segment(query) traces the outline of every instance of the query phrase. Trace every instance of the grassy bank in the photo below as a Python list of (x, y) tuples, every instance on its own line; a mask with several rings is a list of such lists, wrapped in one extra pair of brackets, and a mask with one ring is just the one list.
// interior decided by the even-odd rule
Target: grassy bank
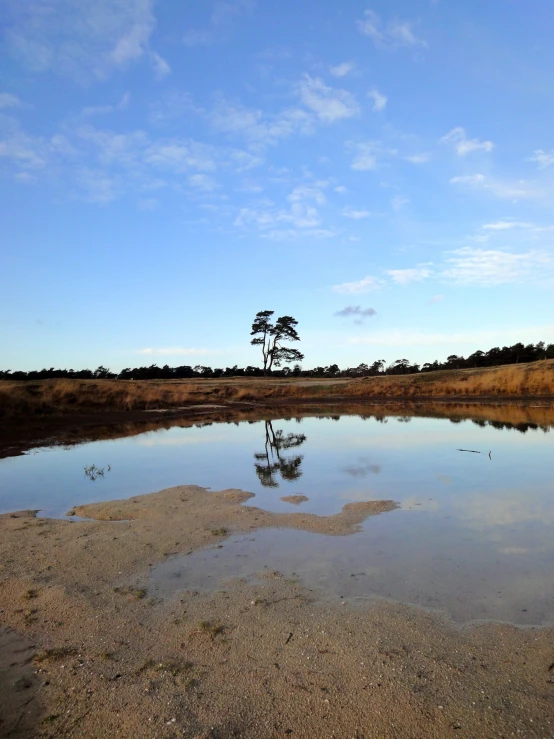
[(369, 400), (374, 399), (462, 398), (496, 397), (500, 398), (541, 397), (554, 397), (554, 359), (526, 364), (509, 365), (493, 368), (442, 371), (412, 375), (372, 377), (352, 380), (259, 378), (178, 381), (70, 380), (66, 379), (31, 382), (0, 382), (0, 415), (7, 417), (47, 414), (68, 414), (88, 412), (148, 410), (185, 407), (205, 403), (221, 405), (240, 403), (271, 404), (306, 400), (333, 399)]

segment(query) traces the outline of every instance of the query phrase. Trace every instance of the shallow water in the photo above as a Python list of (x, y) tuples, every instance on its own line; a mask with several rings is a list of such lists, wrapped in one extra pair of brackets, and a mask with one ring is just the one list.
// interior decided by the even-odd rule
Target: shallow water
[[(339, 416), (333, 418), (311, 418), (169, 429), (116, 440), (93, 442), (68, 449), (51, 448), (0, 461), (0, 510), (40, 509), (42, 515), (62, 516), (76, 504), (149, 493), (178, 484), (194, 484), (217, 489), (233, 487), (256, 493), (250, 504), (274, 511), (295, 511), (329, 515), (339, 512), (345, 503), (364, 500), (393, 499), (398, 509), (366, 519), (357, 535), (334, 537), (299, 531), (271, 529), (226, 539), (223, 546), (168, 560), (154, 569), (152, 587), (165, 596), (186, 588), (221, 588), (227, 579), (252, 576), (267, 566), (289, 576), (295, 573), (311, 587), (321, 588), (331, 597), (359, 598), (375, 595), (445, 610), (457, 620), (494, 619), (523, 624), (541, 624), (554, 622), (554, 433), (537, 428), (525, 431), (433, 418), (398, 416), (383, 419)], [(279, 498), (299, 494), (309, 499), (297, 507)], [(85, 475), (84, 468), (93, 465), (104, 470), (104, 476)]]

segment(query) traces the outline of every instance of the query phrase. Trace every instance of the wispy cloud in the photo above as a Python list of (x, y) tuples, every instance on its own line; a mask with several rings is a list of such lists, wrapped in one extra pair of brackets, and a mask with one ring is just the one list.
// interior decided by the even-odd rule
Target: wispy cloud
[(0, 109), (17, 108), (22, 107), (23, 103), (17, 96), (9, 93), (0, 93)]
[(199, 173), (188, 176), (188, 182), (189, 186), (197, 190), (204, 192), (211, 192), (217, 189), (218, 185), (213, 178), (205, 174)]
[(479, 151), (491, 152), (495, 144), (491, 141), (481, 141), (478, 139), (468, 139), (464, 127), (456, 127), (440, 139), (441, 143), (449, 144), (453, 146), (458, 155), (462, 157), (472, 152)]
[(201, 29), (188, 29), (183, 36), (183, 41), (185, 45), (193, 47), (195, 46), (210, 45), (228, 38), (231, 33), (238, 18), (244, 13), (250, 10), (253, 6), (252, 0), (216, 0), (212, 5), (212, 11), (210, 15), (208, 26)]
[(413, 22), (395, 20), (384, 24), (381, 20), (377, 13), (372, 10), (365, 10), (363, 19), (356, 22), (359, 31), (364, 35), (372, 39), (376, 46), (381, 48), (393, 50), (402, 47), (426, 48), (428, 45), (424, 39), (416, 35), (413, 30)]
[(477, 249), (470, 247), (465, 247), (450, 252), (440, 273), (441, 278), (463, 285), (470, 285), (491, 286), (525, 281), (539, 270), (554, 267), (554, 259), (548, 253), (534, 250), (522, 253), (517, 253), (506, 251)]
[(351, 62), (344, 62), (335, 66), (330, 66), (329, 71), (331, 75), (337, 78), (341, 78), (346, 76), (355, 69), (355, 64)]
[(554, 149), (548, 152), (540, 149), (539, 150), (535, 150), (533, 156), (529, 158), (529, 161), (537, 162), (539, 169), (543, 169), (554, 165)]
[(373, 276), (367, 276), (358, 281), (344, 283), (333, 286), (333, 291), (343, 294), (358, 294), (380, 289), (383, 284), (382, 280)]
[(424, 152), (416, 154), (410, 155), (403, 157), (407, 161), (413, 164), (417, 165), (427, 163), (431, 158), (431, 154)]
[[(87, 81), (92, 78), (105, 79), (115, 70), (122, 69), (139, 60), (149, 51), (150, 38), (156, 25), (153, 13), (153, 0), (101, 0), (97, 2), (76, 2), (72, 0), (57, 0), (54, 13), (51, 0), (33, 0), (32, 7), (17, 0), (7, 0), (10, 22), (6, 35), (8, 48), (33, 71), (42, 72), (51, 70), (61, 75), (71, 77), (80, 81)], [(158, 62), (155, 54), (151, 60), (155, 67)]]
[(162, 79), (168, 76), (171, 72), (171, 68), (167, 61), (161, 57), (158, 53), (152, 51), (149, 55), (150, 57), (155, 76), (159, 79)]
[(391, 205), (394, 211), (398, 211), (402, 209), (406, 205), (410, 203), (409, 199), (402, 196), (395, 196), (391, 201)]
[(136, 350), (136, 354), (151, 356), (198, 356), (215, 355), (223, 353), (219, 350), (214, 350), (203, 348), (171, 347), (169, 348), (147, 348)]
[(373, 111), (379, 112), (385, 109), (387, 102), (387, 97), (379, 92), (377, 88), (373, 88), (368, 94), (368, 97), (373, 100), (373, 105), (372, 107)]
[(502, 231), (514, 229), (527, 229), (534, 228), (533, 223), (514, 221), (497, 221), (499, 222), (488, 223), (483, 225), (482, 228), (486, 230), (498, 231)]
[(430, 277), (433, 273), (432, 269), (430, 265), (418, 265), (417, 267), (413, 268), (386, 270), (385, 273), (397, 284), (404, 285), (422, 281)]
[(208, 115), (211, 125), (218, 131), (229, 135), (244, 138), (250, 147), (261, 148), (273, 145), (279, 141), (296, 133), (307, 133), (313, 131), (313, 116), (299, 107), (286, 109), (276, 114), (269, 115), (258, 109), (246, 107), (235, 101), (229, 101), (224, 98), (219, 98), (214, 108)]
[(303, 80), (298, 84), (298, 92), (302, 103), (316, 115), (323, 123), (334, 123), (340, 120), (351, 118), (359, 113), (359, 106), (354, 96), (347, 90), (332, 88), (324, 84), (320, 78), (315, 78), (305, 73)]
[[(406, 286), (428, 280), (450, 283), (461, 286), (491, 287), (507, 284), (550, 284), (554, 273), (554, 255), (544, 250), (530, 250), (522, 252), (511, 251), (506, 249), (486, 249), (467, 246), (461, 248), (444, 252), (436, 262), (419, 264), (414, 267), (382, 270), (383, 277), (367, 276), (360, 280), (332, 286), (333, 291), (345, 294), (363, 293), (389, 285)], [(437, 295), (431, 299), (431, 303), (439, 302), (445, 296)]]
[(240, 228), (255, 226), (261, 231), (262, 236), (278, 240), (289, 239), (295, 239), (302, 235), (326, 238), (335, 234), (328, 229), (322, 228), (322, 218), (317, 208), (326, 202), (325, 191), (329, 183), (325, 181), (316, 181), (308, 184), (304, 183), (294, 187), (287, 197), (285, 207), (277, 207), (270, 201), (262, 201), (257, 205), (241, 208), (233, 224)]
[(445, 296), (442, 294), (435, 294), (429, 301), (430, 304), (434, 304), (445, 301)]
[(355, 145), (355, 149), (356, 153), (352, 162), (351, 168), (359, 171), (369, 171), (377, 169), (377, 157), (381, 150), (380, 144), (377, 142), (363, 142)]
[(349, 206), (347, 206), (341, 211), (343, 216), (350, 219), (357, 220), (364, 219), (371, 216), (372, 214), (371, 212), (365, 209), (355, 209)]
[(483, 191), (501, 199), (509, 199), (513, 200), (522, 199), (531, 199), (543, 197), (541, 190), (523, 180), (515, 181), (503, 180), (492, 178), (478, 173), (473, 175), (455, 176), (448, 181), (452, 184), (458, 184), (467, 186), (474, 189)]

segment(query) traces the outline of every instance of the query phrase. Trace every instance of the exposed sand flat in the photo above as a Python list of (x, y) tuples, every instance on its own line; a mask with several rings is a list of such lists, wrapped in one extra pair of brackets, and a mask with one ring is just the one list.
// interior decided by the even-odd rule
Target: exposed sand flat
[(290, 503), (297, 506), (309, 500), (308, 496), (302, 495), (290, 495), (288, 496), (284, 496), (280, 498), (281, 501)]
[(147, 496), (77, 507), (73, 513), (93, 520), (75, 522), (35, 518), (34, 512), (0, 515), (0, 685), (2, 716), (0, 736), (43, 737), (249, 737), (505, 737), (549, 737), (554, 735), (554, 630), (483, 624), (460, 629), (441, 616), (405, 606), (382, 602), (362, 605), (320, 603), (318, 594), (276, 572), (263, 572), (257, 584), (234, 580), (218, 593), (183, 592), (171, 602), (152, 599), (148, 592), (150, 567), (175, 554), (218, 543), (229, 533), (249, 532), (263, 526), (286, 526), (339, 536), (354, 533), (366, 516), (395, 511), (392, 500), (352, 504), (335, 516), (321, 517), (300, 512), (278, 514), (240, 505), (252, 495), (235, 489), (213, 493), (194, 486), (180, 486)]

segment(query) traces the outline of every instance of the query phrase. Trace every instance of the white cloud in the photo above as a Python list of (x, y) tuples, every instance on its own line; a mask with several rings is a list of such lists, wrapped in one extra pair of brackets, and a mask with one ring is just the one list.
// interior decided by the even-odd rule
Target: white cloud
[(326, 188), (328, 183), (324, 181), (318, 181), (311, 186), (309, 185), (301, 185), (293, 189), (293, 190), (287, 198), (288, 202), (300, 202), (306, 200), (313, 200), (320, 205), (324, 204), (326, 200), (323, 190)]
[(218, 188), (217, 183), (209, 176), (205, 174), (195, 174), (188, 177), (188, 184), (193, 188), (205, 192), (211, 192)]
[(361, 171), (368, 171), (375, 170), (377, 166), (377, 155), (381, 152), (380, 145), (376, 142), (364, 142), (356, 145), (356, 153), (350, 168)]
[(409, 204), (410, 200), (404, 197), (400, 196), (395, 196), (397, 197), (392, 198), (391, 202), (392, 208), (396, 211), (401, 210), (405, 205)]
[(50, 70), (82, 81), (107, 78), (115, 69), (124, 69), (131, 63), (141, 59), (149, 49), (149, 41), (156, 24), (153, 13), (153, 0), (96, 0), (92, 3), (79, 0), (56, 0), (55, 5), (49, 0), (31, 0), (22, 4), (19, 0), (7, 0), (10, 21), (6, 35), (8, 48), (33, 71), (42, 72)]
[(212, 172), (217, 169), (215, 148), (193, 140), (168, 139), (156, 142), (149, 146), (145, 153), (144, 159), (147, 163), (163, 169), (167, 169), (176, 172), (183, 172), (194, 168), (203, 172)]
[(264, 147), (275, 144), (281, 139), (285, 138), (295, 133), (309, 133), (313, 127), (313, 116), (300, 108), (290, 108), (272, 116), (268, 116), (258, 109), (247, 108), (239, 103), (233, 102), (220, 98), (209, 116), (211, 124), (218, 132), (244, 137), (251, 147)]
[(495, 144), (491, 141), (480, 141), (477, 139), (468, 139), (464, 127), (456, 127), (440, 139), (440, 143), (452, 144), (459, 156), (465, 156), (470, 153), (477, 151), (491, 152)]
[(405, 156), (404, 159), (409, 162), (416, 165), (421, 164), (427, 163), (431, 159), (431, 155), (428, 153), (423, 152), (423, 153), (416, 154)]
[(347, 188), (346, 187), (342, 185), (339, 185), (334, 188), (334, 191), (340, 194), (343, 194), (347, 192)]
[(15, 108), (22, 107), (23, 103), (17, 96), (9, 93), (0, 93), (0, 109)]
[(303, 80), (298, 84), (298, 90), (301, 101), (308, 108), (322, 121), (326, 123), (333, 123), (337, 121), (353, 117), (359, 113), (359, 106), (354, 96), (346, 90), (332, 88), (324, 84), (320, 78), (314, 78), (305, 73)]
[(370, 211), (363, 209), (357, 210), (347, 205), (342, 211), (342, 215), (348, 218), (356, 220), (364, 219), (372, 215)]
[(443, 279), (464, 285), (491, 286), (525, 281), (539, 270), (541, 273), (546, 268), (554, 266), (554, 260), (547, 252), (531, 251), (524, 253), (515, 253), (506, 251), (477, 249), (470, 247), (463, 247), (450, 253), (440, 274)]
[(481, 174), (477, 174), (473, 175), (455, 176), (448, 181), (452, 184), (465, 184), (474, 187), (480, 186), (484, 184), (486, 180), (485, 176)]
[(385, 109), (387, 102), (387, 97), (379, 92), (375, 87), (368, 93), (368, 97), (373, 100), (373, 104), (372, 109), (374, 111), (379, 112)]
[(534, 228), (533, 224), (528, 222), (508, 221), (500, 221), (492, 223), (484, 224), (482, 227), (483, 229), (497, 231), (501, 231), (513, 229), (527, 229)]
[(413, 268), (390, 270), (386, 270), (385, 273), (389, 275), (394, 283), (405, 285), (414, 282), (419, 282), (432, 276), (433, 272), (430, 265), (419, 265), (415, 268)]
[(171, 68), (165, 59), (155, 52), (150, 52), (150, 58), (152, 62), (153, 67), (155, 76), (159, 79), (162, 79), (171, 74)]
[(337, 78), (341, 78), (347, 75), (355, 69), (355, 64), (351, 62), (344, 62), (336, 66), (330, 66), (329, 69), (331, 75)]
[(379, 289), (383, 284), (382, 280), (372, 276), (365, 276), (362, 280), (340, 284), (332, 287), (333, 291), (343, 294), (357, 294)]
[(204, 348), (197, 348), (172, 347), (168, 348), (147, 348), (138, 350), (134, 353), (149, 356), (195, 356), (214, 355), (223, 353), (219, 350), (212, 350)]
[(305, 184), (299, 185), (293, 189), (287, 197), (288, 206), (284, 208), (278, 208), (270, 201), (262, 201), (258, 207), (246, 207), (241, 209), (234, 222), (237, 227), (257, 226), (265, 237), (277, 239), (285, 239), (298, 238), (301, 234), (319, 237), (328, 237), (335, 234), (329, 230), (320, 228), (321, 224), (321, 217), (315, 205), (323, 205), (326, 201), (324, 190), (329, 184), (325, 181), (317, 181), (309, 185)]
[(413, 23), (407, 22), (394, 21), (384, 25), (376, 12), (367, 9), (364, 13), (364, 19), (356, 22), (359, 31), (364, 35), (372, 39), (377, 47), (388, 49), (396, 49), (402, 47), (415, 47), (426, 48), (428, 45), (426, 41), (415, 34), (413, 30)]
[(548, 152), (539, 149), (534, 151), (534, 155), (528, 161), (533, 161), (538, 163), (539, 169), (543, 169), (548, 167), (554, 165), (554, 150), (551, 150)]
[(47, 139), (40, 137), (35, 137), (29, 136), (21, 131), (17, 130), (0, 140), (0, 158), (4, 158), (10, 160), (17, 166), (27, 169), (40, 169), (45, 167), (49, 159), (51, 152), (50, 144)]
[(429, 303), (433, 304), (438, 303), (444, 301), (445, 297), (443, 294), (436, 294), (430, 299)]
[(479, 173), (472, 175), (457, 176), (450, 179), (450, 184), (457, 184), (466, 185), (472, 188), (488, 192), (497, 198), (514, 200), (521, 199), (531, 199), (543, 197), (545, 194), (535, 187), (522, 180), (516, 182), (496, 179), (487, 177)]

